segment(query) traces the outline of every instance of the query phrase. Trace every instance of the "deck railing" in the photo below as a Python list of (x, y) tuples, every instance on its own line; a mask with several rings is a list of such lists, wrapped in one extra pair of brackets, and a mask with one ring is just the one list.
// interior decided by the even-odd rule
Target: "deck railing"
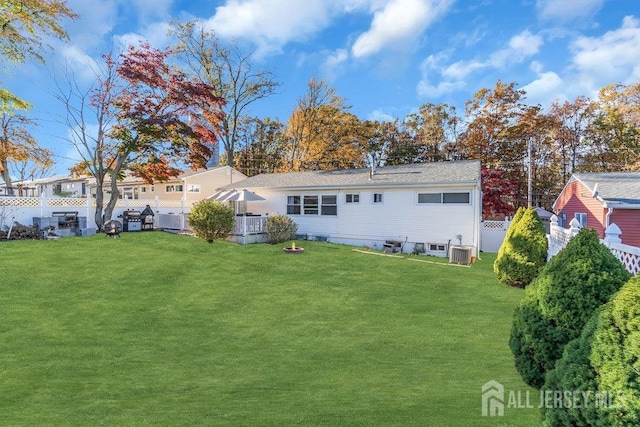
[(235, 221), (234, 228), (232, 234), (242, 236), (250, 235), (259, 234), (266, 232), (266, 223), (267, 217), (257, 216), (236, 216)]

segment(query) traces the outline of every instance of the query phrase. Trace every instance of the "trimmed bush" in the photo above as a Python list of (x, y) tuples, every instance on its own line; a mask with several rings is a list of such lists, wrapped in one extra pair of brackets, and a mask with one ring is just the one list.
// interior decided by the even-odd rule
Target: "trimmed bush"
[(286, 241), (292, 238), (297, 233), (297, 225), (289, 216), (285, 215), (271, 214), (266, 221), (266, 225), (269, 242), (273, 244)]
[(494, 263), (494, 272), (501, 283), (524, 288), (537, 276), (541, 268), (545, 265), (548, 247), (544, 226), (535, 209), (531, 208), (524, 209), (520, 208), (516, 213), (514, 220), (508, 230)]
[(234, 213), (232, 208), (214, 200), (203, 200), (194, 204), (189, 216), (189, 224), (191, 228), (197, 236), (211, 243), (215, 240), (224, 239), (230, 234), (234, 226)]
[[(542, 408), (543, 426), (568, 425), (619, 426), (640, 426), (640, 277), (635, 277), (627, 282), (613, 298), (593, 315), (579, 338), (568, 344), (554, 371), (550, 372), (544, 386), (545, 390), (578, 390), (590, 392), (585, 405), (565, 405), (570, 408)], [(600, 399), (594, 394), (600, 392)]]
[(592, 314), (614, 294), (631, 277), (624, 267), (599, 240), (597, 233), (589, 229), (582, 229), (559, 254), (552, 258), (532, 284), (527, 288), (524, 299), (515, 312), (510, 341), (510, 346), (515, 358), (516, 367), (525, 382), (537, 388), (543, 385), (546, 373), (553, 369), (557, 360), (561, 358), (566, 344), (579, 336)]

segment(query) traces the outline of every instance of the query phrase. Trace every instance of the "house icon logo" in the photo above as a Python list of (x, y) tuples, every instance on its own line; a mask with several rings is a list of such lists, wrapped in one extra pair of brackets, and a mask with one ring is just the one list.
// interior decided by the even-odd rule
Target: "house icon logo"
[(482, 416), (504, 416), (504, 386), (499, 382), (492, 380), (482, 385)]

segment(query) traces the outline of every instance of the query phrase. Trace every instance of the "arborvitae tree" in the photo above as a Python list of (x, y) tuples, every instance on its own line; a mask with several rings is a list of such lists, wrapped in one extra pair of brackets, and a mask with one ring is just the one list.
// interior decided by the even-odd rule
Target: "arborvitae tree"
[(640, 277), (635, 277), (627, 282), (613, 298), (593, 315), (579, 338), (569, 343), (566, 347), (562, 358), (557, 362), (555, 370), (550, 372), (544, 385), (545, 390), (578, 390), (587, 392), (587, 404), (573, 405), (568, 402), (560, 407), (542, 408), (543, 422), (544, 426), (569, 425), (618, 426), (640, 426)]
[(569, 243), (566, 247), (547, 264), (536, 279), (527, 289), (524, 299), (515, 312), (510, 341), (510, 346), (515, 357), (516, 366), (525, 382), (539, 389), (543, 385), (546, 373), (553, 369), (557, 360), (561, 358), (564, 347), (570, 341), (578, 337), (592, 314), (614, 294), (631, 277), (624, 267), (599, 240), (597, 233), (590, 229), (582, 229)]
[(520, 213), (520, 218), (515, 221), (520, 209), (514, 218), (514, 222), (510, 227), (494, 263), (494, 272), (500, 282), (513, 286), (526, 287), (536, 277), (546, 261), (548, 243), (546, 237), (544, 226), (534, 208), (528, 208)]

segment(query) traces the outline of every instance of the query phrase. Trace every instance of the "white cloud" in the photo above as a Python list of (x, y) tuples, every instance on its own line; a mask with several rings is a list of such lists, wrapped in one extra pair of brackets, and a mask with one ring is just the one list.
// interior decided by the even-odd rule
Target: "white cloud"
[(140, 21), (147, 22), (157, 19), (166, 20), (170, 14), (170, 11), (173, 4), (173, 0), (128, 0), (133, 4), (137, 11), (137, 16)]
[(153, 46), (159, 49), (163, 49), (167, 47), (168, 41), (167, 31), (168, 29), (168, 23), (164, 22), (160, 22), (151, 24), (140, 30), (140, 32), (132, 32), (114, 36), (114, 41), (116, 44), (116, 49), (122, 51), (131, 45), (135, 46), (139, 45), (141, 41), (148, 41)]
[[(559, 99), (564, 100), (567, 98), (561, 94), (565, 86), (565, 83), (559, 75), (551, 71), (540, 72), (537, 79), (522, 87), (522, 88), (526, 93), (527, 103), (530, 104), (551, 105), (552, 102)], [(535, 66), (531, 68), (537, 69), (539, 67)]]
[(94, 0), (90, 1), (82, 0), (69, 0), (68, 5), (75, 13), (79, 15), (79, 19), (69, 22), (66, 26), (70, 36), (72, 43), (86, 50), (97, 48), (101, 48), (104, 41), (104, 37), (112, 33), (118, 18), (118, 0)]
[(492, 54), (488, 61), (490, 65), (496, 68), (503, 68), (515, 63), (519, 63), (539, 52), (540, 48), (543, 44), (543, 40), (541, 36), (532, 34), (527, 30), (526, 30), (514, 36), (509, 40), (508, 47), (497, 51)]
[(376, 109), (367, 115), (367, 120), (377, 121), (382, 122), (392, 122), (396, 119), (395, 118), (394, 116), (388, 113), (387, 113), (380, 109)]
[(580, 37), (571, 45), (574, 53), (572, 64), (577, 73), (577, 77), (581, 85), (588, 91), (593, 92), (610, 83), (621, 82), (627, 84), (640, 81), (640, 58), (638, 54), (640, 47), (640, 20), (631, 16), (627, 16), (623, 20), (622, 25), (619, 29), (610, 31), (599, 37)]
[(565, 22), (587, 17), (592, 15), (598, 11), (602, 6), (605, 0), (538, 0), (536, 4), (539, 16), (543, 19), (550, 20), (555, 20)]
[(329, 54), (321, 66), (323, 77), (332, 82), (340, 71), (341, 67), (348, 59), (348, 53), (346, 49), (337, 49), (337, 50)]
[(95, 59), (88, 55), (76, 46), (66, 46), (62, 48), (62, 54), (65, 59), (68, 66), (73, 73), (78, 82), (90, 83), (95, 80), (99, 70), (99, 66)]
[[(205, 22), (205, 26), (214, 30), (222, 37), (248, 39), (257, 45), (259, 53), (279, 52), (284, 45), (291, 41), (302, 40), (311, 35), (330, 25), (332, 16), (342, 7), (340, 2), (320, 0), (306, 0), (303, 5), (297, 0), (228, 0), (225, 5), (217, 8), (214, 16)], [(351, 7), (360, 7), (359, 3), (350, 2)]]
[(354, 57), (358, 58), (374, 54), (386, 48), (405, 48), (422, 35), (425, 29), (448, 10), (453, 0), (389, 0), (382, 9), (376, 10), (369, 30), (358, 37), (351, 50)]
[[(503, 69), (522, 62), (528, 58), (538, 53), (543, 43), (542, 37), (532, 34), (528, 31), (524, 31), (509, 39), (508, 46), (493, 53), (485, 60), (480, 59), (462, 60), (446, 65), (452, 52), (442, 52), (436, 55), (431, 55), (425, 59), (421, 65), (422, 78), (417, 86), (418, 95), (422, 97), (435, 97), (463, 89), (472, 74), (488, 69)], [(441, 81), (437, 84), (433, 83), (433, 74), (439, 77)]]
[(442, 76), (447, 79), (452, 80), (462, 80), (464, 79), (478, 70), (482, 69), (487, 67), (487, 64), (476, 60), (472, 60), (470, 61), (459, 61), (450, 65), (446, 67), (442, 71)]
[[(463, 80), (458, 78), (459, 74), (463, 72), (464, 66), (457, 67), (455, 63), (451, 66), (445, 65), (452, 53), (451, 51), (445, 51), (437, 54), (428, 56), (420, 65), (421, 79), (418, 83), (416, 89), (418, 96), (423, 97), (437, 97), (463, 88), (465, 84)], [(442, 80), (437, 84), (431, 83), (434, 79), (430, 77), (434, 74)], [(444, 73), (450, 73), (448, 77)]]

